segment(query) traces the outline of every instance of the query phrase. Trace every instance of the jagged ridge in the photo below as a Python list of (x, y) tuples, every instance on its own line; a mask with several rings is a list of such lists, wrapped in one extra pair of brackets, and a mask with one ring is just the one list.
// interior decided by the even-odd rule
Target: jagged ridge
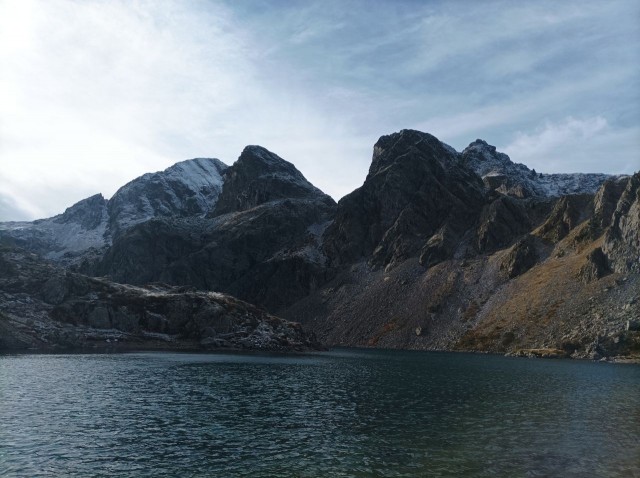
[[(638, 178), (597, 175), (541, 175), (515, 163), (482, 140), (474, 142), (460, 154), (427, 133), (405, 130), (381, 138), (375, 145), (371, 167), (363, 186), (341, 200), (337, 208), (332, 200), (310, 184), (293, 165), (261, 147), (248, 146), (233, 166), (221, 172), (222, 186), (215, 199), (195, 211), (172, 203), (163, 193), (155, 196), (163, 201), (150, 215), (143, 204), (139, 211), (144, 220), (112, 235), (113, 243), (100, 252), (86, 270), (140, 285), (156, 280), (231, 293), (308, 324), (329, 343), (436, 349), (468, 349), (515, 353), (527, 349), (553, 349), (567, 355), (590, 356), (626, 353), (635, 350), (633, 316), (637, 315), (638, 255)], [(90, 227), (97, 216), (88, 205), (104, 208), (104, 199), (97, 198), (67, 214), (67, 221)]]
[(502, 193), (519, 197), (557, 197), (572, 194), (594, 194), (603, 182), (612, 176), (604, 174), (585, 174), (581, 173), (567, 174), (542, 174), (530, 169), (523, 164), (515, 163), (505, 154), (497, 151), (495, 146), (490, 145), (485, 141), (477, 139), (459, 154), (462, 162), (472, 168), (484, 181), (487, 186)]

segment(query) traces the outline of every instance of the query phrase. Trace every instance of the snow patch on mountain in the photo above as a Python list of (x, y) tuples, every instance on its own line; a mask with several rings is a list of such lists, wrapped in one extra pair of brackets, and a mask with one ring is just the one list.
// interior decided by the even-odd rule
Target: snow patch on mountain
[(107, 201), (99, 194), (83, 200), (70, 207), (62, 214), (47, 219), (43, 219), (31, 222), (18, 222), (0, 223), (0, 236), (4, 236), (10, 239), (17, 245), (39, 252), (47, 259), (72, 262), (74, 258), (92, 248), (99, 249), (110, 245), (110, 237), (108, 233), (108, 222)]
[(487, 186), (500, 192), (523, 197), (556, 197), (569, 194), (589, 193), (594, 194), (604, 181), (612, 177), (611, 175), (596, 173), (542, 174), (530, 169), (523, 164), (512, 162), (508, 155), (497, 151), (495, 147), (478, 138), (459, 154), (461, 161), (472, 169), (483, 178)]
[(159, 216), (203, 216), (215, 206), (224, 182), (223, 173), (228, 167), (218, 159), (204, 158), (198, 158), (180, 162), (163, 171), (154, 173), (148, 173), (130, 182), (118, 190), (109, 202), (109, 213), (112, 232), (117, 234), (137, 224)]
[(108, 201), (99, 194), (76, 203), (60, 215), (31, 222), (14, 222), (0, 223), (0, 237), (41, 254), (48, 259), (72, 263), (74, 258), (93, 248), (99, 250), (111, 245), (112, 237), (137, 224), (158, 216), (203, 217), (216, 203), (223, 186), (223, 173), (227, 166), (217, 159), (197, 158), (180, 162), (160, 172), (146, 174), (126, 184)]

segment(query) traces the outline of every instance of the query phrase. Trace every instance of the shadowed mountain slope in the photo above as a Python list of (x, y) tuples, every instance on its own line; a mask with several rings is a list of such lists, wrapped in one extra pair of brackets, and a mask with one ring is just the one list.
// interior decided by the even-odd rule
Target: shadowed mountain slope
[[(248, 146), (230, 168), (213, 159), (182, 162), (163, 172), (146, 175), (124, 186), (109, 202), (96, 195), (68, 209), (62, 216), (31, 223), (1, 223), (0, 240), (7, 244), (16, 244), (88, 275), (97, 275), (138, 288), (154, 282), (232, 294), (292, 320), (299, 320), (328, 344), (447, 350), (475, 350), (517, 354), (586, 357), (639, 355), (640, 277), (640, 177), (574, 174), (542, 175), (512, 161), (483, 140), (475, 140), (461, 154), (428, 133), (406, 129), (380, 138), (374, 147), (371, 166), (363, 185), (337, 203), (308, 182), (292, 164), (260, 146)], [(72, 247), (70, 236), (80, 245)]]

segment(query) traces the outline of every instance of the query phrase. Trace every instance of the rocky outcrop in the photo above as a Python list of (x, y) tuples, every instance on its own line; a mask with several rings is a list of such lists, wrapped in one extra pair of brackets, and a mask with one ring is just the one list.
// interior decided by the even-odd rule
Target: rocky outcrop
[(523, 164), (513, 163), (507, 155), (497, 151), (495, 146), (490, 145), (485, 141), (478, 139), (470, 144), (460, 155), (462, 162), (482, 177), (485, 184), (488, 188), (506, 195), (523, 198), (528, 197), (556, 197), (579, 194), (594, 194), (599, 188), (602, 183), (612, 177), (604, 174), (584, 174), (580, 173), (568, 174), (542, 174), (530, 169)]
[(537, 235), (551, 242), (556, 243), (566, 237), (569, 232), (588, 219), (593, 215), (593, 196), (585, 194), (565, 196), (557, 200), (550, 214), (544, 223), (540, 226), (536, 232)]
[(138, 287), (115, 283), (103, 278), (93, 278), (62, 270), (56, 266), (43, 262), (34, 255), (19, 250), (3, 248), (0, 252), (0, 331), (0, 350), (22, 349), (105, 348), (215, 349), (222, 348), (266, 350), (304, 350), (320, 348), (312, 336), (305, 333), (299, 324), (280, 319), (252, 305), (224, 294), (172, 287), (160, 284)]
[(538, 250), (540, 246), (538, 245), (534, 236), (526, 235), (523, 239), (519, 240), (509, 251), (504, 261), (501, 265), (501, 269), (505, 271), (510, 279), (518, 276), (526, 272), (538, 262), (539, 258), (539, 254)]
[(381, 137), (374, 147), (373, 160), (364, 184), (339, 202), (335, 220), (329, 227), (324, 237), (324, 250), (334, 265), (347, 264), (365, 258), (374, 266), (391, 266), (419, 253), (424, 249), (425, 257), (436, 257), (429, 252), (436, 242), (440, 244), (450, 243), (442, 227), (447, 228), (449, 234), (456, 235), (465, 230), (468, 222), (473, 221), (484, 201), (483, 183), (471, 170), (461, 165), (452, 150), (431, 135), (411, 130), (404, 130), (398, 133)]
[(529, 232), (532, 228), (532, 223), (528, 211), (530, 204), (524, 201), (502, 195), (499, 195), (485, 205), (480, 214), (479, 221), (475, 236), (477, 250), (481, 252), (491, 252), (511, 245), (516, 239)]
[(593, 216), (591, 220), (594, 229), (601, 232), (610, 225), (614, 213), (617, 207), (619, 201), (629, 182), (629, 177), (613, 178), (605, 181), (596, 193), (593, 199)]
[(248, 210), (265, 203), (286, 199), (306, 199), (323, 202), (331, 208), (335, 202), (328, 196), (308, 182), (295, 166), (266, 149), (259, 146), (247, 146), (234, 164), (224, 172), (224, 187), (216, 205), (209, 215), (211, 217)]
[(599, 246), (590, 252), (586, 257), (585, 263), (580, 270), (579, 276), (583, 282), (588, 283), (600, 279), (610, 272), (607, 261), (607, 257)]
[(617, 272), (627, 272), (640, 273), (640, 173), (636, 173), (629, 179), (623, 192), (611, 217), (610, 225), (606, 232), (604, 239), (603, 251), (607, 256), (610, 268)]

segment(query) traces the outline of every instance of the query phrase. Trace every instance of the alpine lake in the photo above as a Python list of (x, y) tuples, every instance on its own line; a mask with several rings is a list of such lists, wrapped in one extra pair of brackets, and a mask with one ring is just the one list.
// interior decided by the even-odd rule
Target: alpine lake
[(210, 354), (151, 352), (108, 354), (41, 354), (0, 356), (0, 476), (5, 477), (466, 477), (640, 477), (640, 365), (563, 360), (528, 359), (469, 354), (353, 349), (334, 349), (328, 352), (293, 355), (222, 353)]

